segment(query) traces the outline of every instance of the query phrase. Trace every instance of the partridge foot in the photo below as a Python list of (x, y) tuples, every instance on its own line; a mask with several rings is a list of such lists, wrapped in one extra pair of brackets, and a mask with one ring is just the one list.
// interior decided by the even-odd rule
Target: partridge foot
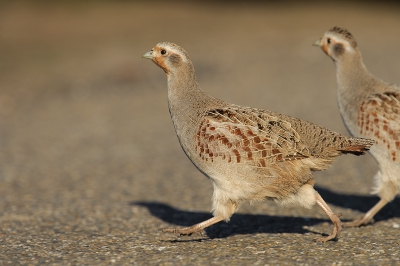
[(190, 235), (197, 233), (203, 234), (202, 233), (204, 229), (205, 228), (210, 226), (223, 220), (222, 219), (221, 217), (213, 217), (203, 222), (202, 222), (189, 227), (181, 228), (168, 228), (162, 229), (162, 232), (167, 233), (177, 233), (180, 235)]
[(334, 226), (332, 233), (328, 236), (319, 238), (315, 241), (320, 242), (326, 242), (330, 240), (339, 238), (342, 228), (340, 218), (341, 214), (334, 214), (330, 217)]

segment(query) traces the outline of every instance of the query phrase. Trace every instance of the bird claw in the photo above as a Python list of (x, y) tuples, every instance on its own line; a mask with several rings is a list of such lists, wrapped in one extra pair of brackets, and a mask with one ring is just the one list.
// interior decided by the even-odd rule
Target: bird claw
[(198, 233), (198, 234), (203, 235), (203, 230), (196, 231), (192, 230), (188, 230), (188, 228), (180, 228), (182, 229), (176, 228), (166, 228), (158, 230), (164, 233), (176, 233), (180, 235), (178, 236), (191, 236)]
[(375, 222), (373, 218), (369, 219), (360, 218), (362, 219), (357, 219), (349, 222), (345, 222), (341, 225), (344, 225), (342, 226), (348, 228), (352, 227), (356, 227), (365, 226), (369, 224), (373, 224)]
[(338, 219), (333, 218), (332, 221), (334, 225), (334, 227), (332, 233), (326, 237), (323, 237), (316, 239), (316, 242), (326, 242), (330, 240), (335, 240), (337, 241), (340, 235), (342, 228), (342, 224), (340, 220), (340, 217), (343, 215), (341, 214), (334, 214), (334, 216)]
[(316, 242), (326, 242), (330, 240), (336, 240), (337, 242), (338, 236), (337, 234), (332, 234), (326, 237), (321, 237), (317, 239), (316, 238)]

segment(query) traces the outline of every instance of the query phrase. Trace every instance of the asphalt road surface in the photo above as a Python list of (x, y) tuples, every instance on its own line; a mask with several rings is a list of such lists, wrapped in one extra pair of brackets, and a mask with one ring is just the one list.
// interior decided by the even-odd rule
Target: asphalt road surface
[[(323, 32), (336, 25), (348, 28), (356, 37), (368, 69), (377, 76), (400, 85), (400, 5), (389, 4), (334, 2), (330, 4), (253, 1), (243, 4), (237, 1), (202, 4), (179, 2), (90, 2), (67, 4), (53, 4), (45, 2), (41, 5), (15, 1), (0, 4), (0, 265), (114, 265), (288, 265), (400, 265), (400, 200), (399, 196), (378, 214), (373, 225), (344, 230), (337, 242), (318, 243), (314, 240), (330, 232), (332, 224), (320, 208), (305, 209), (299, 206), (280, 206), (270, 202), (243, 205), (228, 223), (219, 223), (205, 230), (205, 234), (186, 237), (161, 233), (158, 229), (191, 225), (210, 217), (212, 185), (186, 158), (177, 141), (167, 109), (167, 88), (165, 74), (151, 62), (140, 57), (160, 41), (176, 42), (192, 57), (200, 85), (211, 95), (233, 103), (272, 110), (305, 119), (347, 135), (337, 110), (334, 65), (321, 50), (311, 45)], [(344, 221), (358, 217), (377, 202), (378, 198), (370, 194), (377, 165), (370, 155), (359, 157), (348, 155), (342, 157), (327, 171), (315, 173), (316, 188), (334, 211), (341, 214)]]

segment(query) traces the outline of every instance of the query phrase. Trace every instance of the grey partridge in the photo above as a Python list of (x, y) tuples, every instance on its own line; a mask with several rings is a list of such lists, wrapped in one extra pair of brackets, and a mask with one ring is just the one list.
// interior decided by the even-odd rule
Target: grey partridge
[(338, 155), (345, 153), (361, 155), (373, 144), (371, 140), (345, 137), (329, 130), (299, 119), (265, 110), (257, 109), (230, 104), (207, 95), (200, 87), (197, 82), (193, 65), (187, 53), (178, 45), (166, 42), (158, 44), (142, 57), (150, 59), (166, 73), (168, 84), (168, 101), (171, 118), (181, 147), (193, 164), (212, 181), (214, 189), (212, 204), (213, 218), (186, 228), (178, 229), (166, 229), (162, 231), (189, 235), (201, 231), (205, 228), (223, 220), (228, 221), (232, 215), (244, 201), (258, 201), (269, 199), (281, 203), (297, 203), (308, 208), (317, 203), (329, 217), (335, 226), (330, 236), (320, 238), (319, 241), (327, 241), (338, 237), (341, 230), (341, 222), (338, 215), (334, 213), (313, 187), (314, 182), (311, 171), (327, 169)]
[(324, 52), (332, 59), (336, 67), (337, 91), (337, 99), (342, 118), (349, 132), (356, 137), (363, 137), (375, 140), (376, 144), (369, 151), (379, 164), (379, 171), (375, 176), (376, 186), (372, 192), (379, 195), (380, 201), (359, 219), (343, 224), (348, 227), (364, 225), (373, 221), (373, 216), (388, 203), (393, 200), (400, 187), (400, 88), (396, 85), (387, 83), (372, 75), (365, 66), (355, 38), (348, 30), (338, 27), (334, 27), (323, 34), (321, 39), (317, 40), (314, 44), (321, 47)]

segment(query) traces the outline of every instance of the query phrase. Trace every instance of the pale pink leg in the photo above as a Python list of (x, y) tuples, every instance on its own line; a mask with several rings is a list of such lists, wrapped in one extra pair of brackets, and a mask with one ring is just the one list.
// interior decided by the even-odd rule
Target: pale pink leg
[(381, 199), (377, 204), (366, 213), (365, 214), (364, 216), (359, 219), (353, 220), (355, 221), (347, 222), (343, 223), (343, 226), (346, 227), (357, 227), (363, 225), (365, 225), (373, 221), (373, 218), (377, 212), (379, 212), (388, 202), (387, 200)]
[(223, 220), (221, 217), (213, 217), (209, 219), (200, 223), (196, 224), (192, 226), (179, 229), (180, 228), (167, 228), (162, 230), (163, 232), (170, 233), (178, 233), (181, 235), (191, 235), (191, 234), (199, 232), (208, 227)]
[(317, 241), (325, 242), (332, 239), (338, 238), (340, 234), (342, 228), (341, 225), (340, 215), (334, 213), (322, 198), (319, 193), (315, 191), (316, 195), (316, 200), (317, 204), (321, 207), (331, 220), (334, 226), (332, 233), (328, 236), (317, 239)]

